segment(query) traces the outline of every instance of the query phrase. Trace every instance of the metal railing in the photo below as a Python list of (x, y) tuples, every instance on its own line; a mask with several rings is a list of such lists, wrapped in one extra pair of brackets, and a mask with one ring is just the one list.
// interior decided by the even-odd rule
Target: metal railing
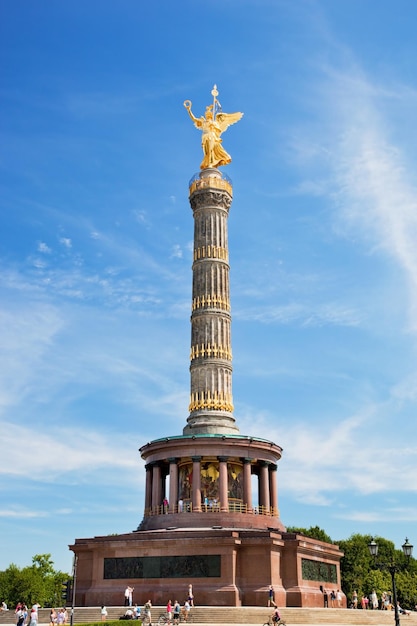
[(194, 513), (206, 514), (221, 513), (226, 515), (229, 513), (239, 513), (251, 515), (260, 515), (272, 517), (278, 517), (279, 513), (278, 509), (271, 507), (259, 506), (250, 507), (246, 504), (238, 500), (230, 499), (228, 503), (228, 510), (221, 510), (221, 503), (202, 504), (200, 509), (194, 509), (191, 501), (186, 500), (180, 505), (176, 504), (172, 506), (160, 505), (159, 506), (146, 508), (144, 514), (145, 517), (161, 515)]

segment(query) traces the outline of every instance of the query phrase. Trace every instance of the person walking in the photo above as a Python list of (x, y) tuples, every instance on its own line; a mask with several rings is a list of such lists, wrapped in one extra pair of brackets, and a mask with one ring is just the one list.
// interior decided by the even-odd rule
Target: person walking
[(38, 614), (37, 607), (33, 606), (30, 613), (29, 626), (37, 626), (38, 622)]
[(188, 622), (191, 606), (188, 600), (186, 600), (184, 604), (183, 611), (184, 622)]
[(172, 615), (172, 605), (171, 600), (169, 600), (166, 607), (166, 612), (169, 625), (170, 623), (171, 625)]
[(178, 625), (180, 620), (180, 615), (181, 607), (177, 599), (174, 603), (173, 616), (173, 620), (175, 625)]
[(188, 601), (190, 605), (190, 607), (193, 607), (194, 605), (194, 600), (193, 589), (192, 584), (189, 584), (188, 591)]
[(57, 622), (57, 614), (54, 608), (52, 608), (50, 612), (50, 626), (55, 626), (55, 625)]
[(101, 621), (106, 621), (108, 613), (107, 609), (103, 604), (101, 607)]
[(152, 622), (151, 617), (151, 612), (152, 604), (150, 598), (146, 603), (144, 608), (145, 612), (145, 616), (148, 621), (149, 625), (150, 626), (151, 626)]
[(23, 626), (25, 619), (25, 613), (24, 609), (22, 605), (20, 605), (18, 609), (17, 609), (15, 613), (16, 619), (16, 626)]

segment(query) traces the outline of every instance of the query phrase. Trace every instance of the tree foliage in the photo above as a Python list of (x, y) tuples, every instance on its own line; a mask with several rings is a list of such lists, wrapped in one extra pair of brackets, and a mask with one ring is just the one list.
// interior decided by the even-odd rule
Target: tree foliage
[(296, 527), (288, 527), (286, 532), (301, 534), (314, 539), (328, 543), (334, 543), (327, 533), (323, 530), (317, 526), (307, 529)]
[(395, 581), (398, 599), (402, 607), (413, 609), (417, 603), (417, 560), (412, 557), (408, 562), (401, 549), (396, 549), (392, 541), (379, 537), (375, 539), (378, 544), (378, 555), (376, 562), (369, 552), (368, 545), (373, 538), (369, 535), (354, 534), (349, 539), (336, 542), (344, 553), (341, 563), (341, 571), (342, 589), (349, 601), (355, 589), (360, 599), (363, 595), (369, 597), (370, 593), (375, 590), (380, 600), (383, 591), (392, 595), (392, 577), (386, 566), (395, 565), (398, 570), (395, 575)]
[(12, 563), (6, 570), (0, 572), (0, 600), (5, 602), (11, 607), (15, 606), (19, 601), (26, 603), (29, 607), (38, 602), (42, 607), (53, 606), (58, 606), (62, 604), (61, 594), (63, 582), (67, 581), (70, 577), (68, 574), (54, 569), (54, 565), (50, 554), (35, 555), (32, 559), (32, 565), (21, 568)]

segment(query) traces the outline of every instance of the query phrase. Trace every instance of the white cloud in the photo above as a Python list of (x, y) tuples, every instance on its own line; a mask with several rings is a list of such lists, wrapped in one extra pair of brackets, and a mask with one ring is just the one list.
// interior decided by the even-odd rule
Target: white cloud
[(175, 244), (172, 249), (172, 251), (170, 257), (171, 258), (181, 258), (183, 257), (183, 253), (180, 245), (179, 244)]
[(49, 254), (50, 254), (52, 250), (51, 249), (47, 244), (43, 242), (39, 242), (38, 247), (38, 252)]
[(0, 509), (0, 517), (4, 518), (17, 519), (21, 519), (40, 518), (48, 516), (44, 511), (37, 511), (18, 508), (13, 508), (9, 509)]
[[(125, 453), (126, 449), (126, 436), (103, 435), (96, 430), (83, 429), (79, 427), (73, 430), (63, 427), (58, 427), (45, 429), (41, 426), (16, 425), (3, 420), (1, 424), (2, 435), (2, 453), (0, 463), (0, 474), (5, 476), (24, 477), (28, 480), (41, 480), (45, 482), (58, 482), (63, 480), (63, 476), (72, 481), (77, 480), (77, 476), (85, 476), (99, 470), (103, 473), (102, 480), (106, 480), (104, 474), (118, 469), (137, 469), (138, 459)], [(16, 442), (28, 442), (25, 446), (16, 445)]]

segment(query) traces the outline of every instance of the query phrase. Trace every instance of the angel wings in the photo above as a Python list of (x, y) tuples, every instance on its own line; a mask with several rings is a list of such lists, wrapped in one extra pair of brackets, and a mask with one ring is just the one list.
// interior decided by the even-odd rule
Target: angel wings
[(236, 123), (243, 117), (243, 113), (239, 112), (233, 113), (226, 113), (220, 112), (215, 115), (215, 120), (218, 124), (220, 128), (222, 134), (230, 126)]

